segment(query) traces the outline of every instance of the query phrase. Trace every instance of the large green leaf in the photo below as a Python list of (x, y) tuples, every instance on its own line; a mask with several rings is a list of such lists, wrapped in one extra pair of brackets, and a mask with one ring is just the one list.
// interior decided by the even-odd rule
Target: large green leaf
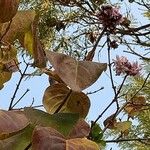
[(105, 63), (100, 63), (88, 61), (77, 61), (71, 57), (66, 55), (49, 51), (47, 51), (46, 54), (48, 59), (53, 66), (56, 72), (61, 79), (74, 91), (79, 91), (83, 90), (93, 84), (99, 77), (102, 73), (102, 72), (106, 70), (107, 66), (107, 64)]
[(45, 127), (51, 127), (57, 130), (63, 134), (63, 135), (67, 136), (70, 132), (74, 126), (77, 122), (79, 118), (78, 114), (63, 113), (55, 114), (51, 115), (40, 110), (38, 110), (30, 108), (25, 108), (25, 114), (32, 124), (39, 125)]

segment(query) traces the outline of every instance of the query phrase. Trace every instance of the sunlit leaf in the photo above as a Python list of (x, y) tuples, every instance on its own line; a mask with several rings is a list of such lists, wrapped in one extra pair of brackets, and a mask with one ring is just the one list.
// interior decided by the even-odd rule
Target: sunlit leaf
[(29, 52), (29, 54), (33, 55), (33, 48), (34, 44), (33, 46), (34, 42), (33, 35), (31, 30), (29, 30), (29, 31), (25, 33), (24, 40), (24, 46)]
[(83, 150), (81, 149), (88, 150), (101, 150), (101, 148), (94, 142), (85, 138), (77, 138), (75, 139), (71, 139), (66, 141), (66, 146), (67, 144), (66, 149), (67, 150)]
[(47, 112), (52, 113), (54, 113), (63, 102), (65, 101), (65, 102), (59, 112), (64, 112), (79, 113), (80, 117), (85, 117), (88, 113), (90, 105), (90, 101), (88, 97), (83, 93), (82, 92), (78, 92), (72, 91), (70, 93), (70, 89), (63, 84), (55, 84), (53, 85), (48, 87), (45, 92), (44, 95), (43, 100), (43, 104)]
[(125, 132), (127, 130), (131, 128), (132, 122), (130, 121), (124, 121), (122, 122), (117, 122), (116, 125), (115, 125), (117, 130), (121, 132)]
[(0, 22), (2, 23), (10, 21), (15, 15), (17, 12), (17, 11), (19, 4), (20, 0), (0, 0)]
[(26, 127), (29, 123), (27, 119), (23, 113), (18, 111), (8, 111), (0, 110), (0, 138), (1, 140), (6, 138), (10, 136), (8, 135), (14, 132), (16, 132)]
[(62, 135), (57, 131), (52, 128), (44, 128), (40, 127), (42, 128), (36, 128), (36, 130), (34, 130), (33, 136), (32, 149), (35, 150), (44, 150), (45, 148), (49, 148), (51, 150), (100, 150), (100, 149), (97, 144), (85, 138), (78, 138), (70, 139), (66, 140), (63, 135)]
[(80, 91), (88, 87), (94, 83), (99, 77), (102, 73), (102, 72), (106, 70), (107, 66), (107, 64), (105, 63), (99, 63), (88, 61), (77, 61), (71, 57), (66, 55), (49, 51), (47, 51), (46, 54), (48, 59), (53, 66), (55, 70), (58, 75), (72, 90), (76, 91)]
[(37, 125), (39, 125), (45, 127), (51, 127), (57, 130), (61, 133), (66, 136), (69, 134), (73, 127), (77, 122), (79, 118), (80, 117), (76, 114), (71, 114), (67, 113), (63, 114), (64, 113), (55, 114), (51, 115), (40, 110), (38, 110), (30, 108), (25, 108), (25, 114), (32, 124)]

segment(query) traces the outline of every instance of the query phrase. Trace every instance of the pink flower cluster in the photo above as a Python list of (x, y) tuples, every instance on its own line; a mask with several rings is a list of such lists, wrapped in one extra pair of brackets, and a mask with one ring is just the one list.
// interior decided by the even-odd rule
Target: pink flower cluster
[(103, 5), (100, 10), (96, 15), (100, 21), (103, 25), (105, 27), (111, 31), (115, 30), (116, 26), (123, 22), (123, 20), (124, 20), (122, 16), (119, 12), (118, 8), (110, 6), (111, 5)]
[(136, 62), (130, 63), (126, 57), (122, 56), (123, 57), (116, 56), (116, 60), (114, 60), (114, 65), (116, 68), (115, 67), (116, 75), (125, 74), (132, 76), (139, 75), (140, 73), (141, 68), (142, 70), (141, 65), (138, 65), (138, 62)]

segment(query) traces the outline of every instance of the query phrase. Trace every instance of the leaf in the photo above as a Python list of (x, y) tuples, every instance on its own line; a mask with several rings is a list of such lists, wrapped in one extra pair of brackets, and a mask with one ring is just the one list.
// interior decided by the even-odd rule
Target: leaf
[[(57, 72), (50, 70), (46, 69), (42, 71), (49, 76), (49, 81), (50, 79), (55, 81), (56, 81), (56, 82), (65, 84), (61, 79), (56, 73)], [(50, 84), (51, 86), (51, 83)]]
[[(30, 51), (33, 51), (34, 63), (35, 66), (40, 68), (44, 68), (46, 65), (46, 56), (42, 45), (38, 37), (37, 27), (38, 25), (38, 17), (36, 16), (34, 21), (31, 27), (32, 34), (30, 38), (30, 40), (33, 36), (33, 40), (30, 42), (33, 42), (32, 46), (31, 44), (32, 47)], [(24, 41), (25, 43), (25, 40)]]
[(71, 114), (67, 113), (63, 114), (64, 113), (55, 114), (51, 115), (40, 110), (38, 110), (30, 108), (25, 108), (24, 112), (25, 114), (32, 124), (37, 125), (39, 125), (45, 127), (51, 127), (57, 130), (61, 133), (66, 136), (69, 134), (73, 127), (77, 122), (79, 118), (80, 117), (76, 114)]
[(0, 0), (0, 22), (2, 23), (10, 21), (15, 15), (17, 12), (17, 11), (19, 4), (20, 0)]
[(0, 47), (0, 80), (1, 78), (0, 83), (0, 88), (1, 90), (4, 86), (3, 84), (8, 81), (9, 81), (12, 75), (12, 72), (14, 72), (18, 70), (18, 68), (14, 62), (15, 61), (17, 62), (16, 58), (17, 52), (16, 48), (13, 46), (3, 42)]
[(33, 35), (31, 30), (29, 30), (29, 31), (25, 33), (24, 40), (24, 47), (28, 50), (29, 54), (33, 55), (33, 50), (34, 44), (33, 46), (34, 42)]
[[(22, 46), (27, 50), (29, 54), (33, 56), (35, 66), (40, 67), (45, 67), (46, 65), (46, 59), (44, 51), (42, 46), (38, 38), (37, 27), (38, 20), (34, 10), (27, 10), (25, 11), (18, 11), (18, 12), (13, 19), (11, 24), (10, 27), (10, 28), (6, 34), (3, 39), (4, 42), (7, 42), (12, 44), (16, 39), (18, 39)], [(8, 23), (5, 23), (2, 27), (1, 32), (2, 36), (4, 34), (6, 29), (8, 25)]]
[(103, 136), (103, 133), (101, 133), (102, 129), (100, 128), (99, 124), (95, 124), (92, 129), (91, 133), (91, 137), (92, 141), (93, 141), (97, 143), (101, 143), (102, 140), (101, 140)]
[(103, 125), (104, 123), (104, 126), (110, 129), (114, 129), (115, 127), (116, 122), (117, 122), (114, 116), (114, 114), (110, 116), (104, 121)]
[(0, 149), (3, 150), (25, 150), (26, 147), (30, 144), (32, 135), (33, 127), (29, 125), (30, 126), (28, 126), (24, 129), (20, 131), (19, 132), (19, 133), (11, 137), (4, 140), (0, 140)]
[(89, 124), (87, 123), (82, 119), (80, 119), (74, 127), (70, 133), (68, 137), (71, 138), (83, 138), (88, 136), (90, 132), (91, 129), (90, 128)]
[(0, 63), (4, 63), (3, 64), (8, 62), (12, 60), (12, 59), (16, 59), (17, 53), (17, 49), (12, 45), (8, 45), (7, 43), (3, 43), (0, 48)]
[(33, 136), (32, 149), (35, 150), (43, 150), (49, 148), (51, 150), (83, 150), (100, 150), (97, 144), (91, 141), (86, 139), (87, 138), (80, 138), (70, 139), (66, 140), (63, 135), (62, 135), (57, 131), (52, 128), (47, 128), (39, 127), (41, 128), (36, 128), (34, 131)]
[(8, 111), (0, 110), (0, 140), (4, 139), (10, 136), (9, 135), (9, 134), (15, 132), (16, 132), (26, 127), (29, 123), (27, 119), (24, 114), (20, 111)]
[(142, 109), (146, 104), (146, 100), (144, 96), (135, 96), (135, 97), (131, 99), (127, 105), (126, 105), (124, 109), (127, 114), (128, 112), (129, 117), (133, 117), (139, 114)]
[(101, 150), (99, 146), (94, 142), (85, 138), (77, 138), (75, 139), (71, 139), (66, 141), (67, 146), (66, 149), (67, 150), (83, 150), (81, 149), (88, 150)]
[[(12, 24), (11, 22), (10, 28), (6, 34), (3, 39), (4, 42), (12, 43), (17, 39), (22, 40), (23, 37), (24, 39), (24, 34), (30, 30), (31, 30), (31, 26), (34, 20), (36, 13), (35, 15), (35, 11), (29, 10), (25, 10), (27, 11), (18, 11), (14, 18), (12, 20)], [(8, 23), (4, 23), (6, 24), (3, 24), (1, 32), (2, 36), (4, 34), (6, 29), (8, 25)]]
[[(4, 87), (4, 83), (10, 80), (12, 75), (12, 72), (3, 71), (3, 68), (2, 70), (0, 69), (0, 90)], [(0, 63), (0, 68), (1, 68), (5, 67), (3, 66), (5, 65)]]
[[(61, 104), (64, 103), (64, 104), (59, 112), (64, 112), (79, 113), (80, 117), (86, 117), (86, 116), (88, 113), (90, 105), (90, 101), (88, 97), (83, 93), (82, 92), (78, 92), (72, 91), (69, 95), (70, 89), (63, 84), (55, 84), (53, 85), (48, 87), (45, 92), (44, 94), (43, 101), (44, 109), (45, 107), (46, 111), (52, 114), (56, 111)], [(65, 100), (65, 104), (64, 102)]]
[(56, 72), (61, 79), (74, 91), (79, 91), (83, 90), (91, 85), (98, 79), (102, 72), (106, 70), (107, 66), (107, 64), (105, 63), (99, 63), (88, 61), (77, 61), (71, 57), (66, 55), (49, 51), (47, 51), (46, 54), (48, 59), (53, 66)]
[(144, 14), (144, 16), (148, 18), (149, 20), (150, 18), (150, 11), (146, 11)]
[(132, 122), (130, 121), (124, 121), (122, 122), (117, 122), (116, 125), (115, 125), (117, 130), (121, 132), (125, 132), (127, 130), (131, 128)]
[(10, 72), (14, 72), (18, 71), (17, 60), (13, 59), (11, 59), (11, 60), (4, 64), (6, 70)]

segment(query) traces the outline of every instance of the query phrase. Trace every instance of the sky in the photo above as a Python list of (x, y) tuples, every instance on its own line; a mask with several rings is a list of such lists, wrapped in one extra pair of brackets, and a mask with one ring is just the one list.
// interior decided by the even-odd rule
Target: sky
[[(108, 71), (103, 73), (99, 79), (90, 87), (83, 92), (87, 93), (86, 92), (94, 91), (100, 88), (100, 87), (104, 87), (104, 89), (95, 94), (89, 95), (91, 101), (91, 105), (88, 116), (87, 117), (87, 121), (93, 120), (97, 118), (98, 114), (100, 114), (106, 107), (111, 101), (114, 95), (113, 94), (109, 77), (108, 76)], [(42, 99), (45, 89), (49, 86), (48, 77), (47, 75), (41, 75), (43, 76), (38, 76), (32, 77), (29, 79), (24, 79), (20, 86), (17, 94), (15, 100), (16, 101), (22, 96), (27, 89), (29, 89), (29, 91), (18, 105), (16, 105), (16, 108), (20, 108), (31, 105), (34, 98), (34, 106), (37, 105), (41, 105), (42, 103)], [(11, 80), (6, 83), (4, 87), (0, 92), (0, 108), (3, 109), (7, 110), (12, 97), (14, 92), (16, 88), (16, 84), (18, 83), (20, 76), (21, 75), (17, 72), (13, 74)], [(99, 122), (102, 127), (103, 125), (103, 120), (107, 118), (109, 116), (114, 113), (116, 107), (113, 105), (103, 116)], [(134, 5), (134, 10), (130, 10), (133, 11), (135, 17), (141, 17), (141, 21), (142, 19), (139, 9), (135, 6)], [(111, 146), (113, 150), (119, 150), (119, 147), (115, 144), (108, 144), (106, 150), (110, 150)], [(118, 49), (113, 51), (112, 57), (115, 57), (118, 53), (120, 54), (123, 52), (119, 52), (125, 47), (120, 46)], [(118, 86), (123, 78), (117, 78), (116, 76), (115, 81)], [(107, 58), (103, 56), (100, 56), (101, 63), (102, 62), (107, 62)], [(24, 64), (20, 64), (21, 69), (24, 70), (25, 66)], [(26, 72), (30, 73), (34, 70), (30, 69)], [(125, 6), (121, 8), (122, 12), (127, 10), (124, 10)], [(129, 56), (130, 59), (137, 59), (132, 56)], [(94, 61), (98, 61), (98, 60), (97, 56), (96, 58), (95, 56)], [(103, 52), (103, 55), (106, 55), (106, 52)], [(128, 2), (128, 6), (130, 9), (130, 5)], [(108, 51), (105, 48), (104, 50)]]

